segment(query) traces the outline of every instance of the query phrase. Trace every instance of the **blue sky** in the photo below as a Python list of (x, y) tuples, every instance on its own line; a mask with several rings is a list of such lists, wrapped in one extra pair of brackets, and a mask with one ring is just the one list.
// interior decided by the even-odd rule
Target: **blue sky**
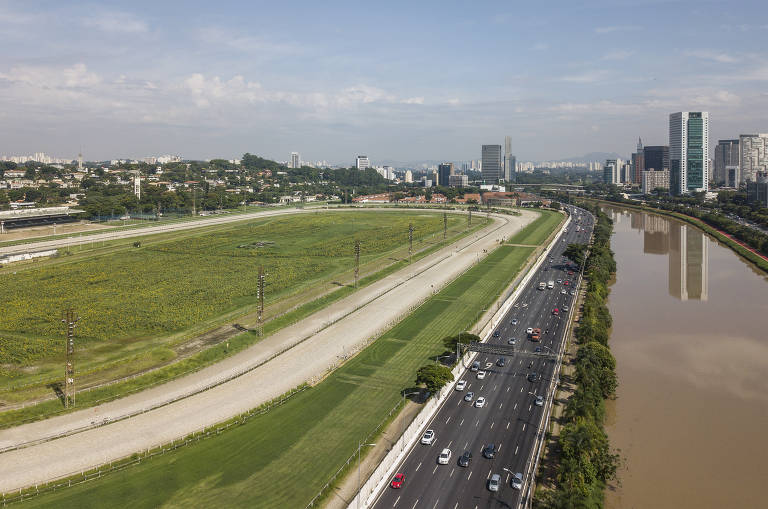
[(481, 143), (500, 143), (510, 134), (518, 160), (558, 159), (598, 151), (631, 152), (639, 135), (649, 144), (666, 144), (668, 113), (683, 110), (710, 110), (711, 141), (768, 129), (768, 11), (760, 1), (733, 1), (431, 2), (171, 2), (47, 2), (0, 2), (0, 156), (41, 151), (70, 158), (81, 149), (87, 159), (138, 157), (170, 153), (189, 158), (236, 157), (247, 151), (284, 161), (294, 149), (305, 159), (349, 163), (361, 152), (376, 160), (414, 161), (430, 159), (461, 160), (480, 157)]

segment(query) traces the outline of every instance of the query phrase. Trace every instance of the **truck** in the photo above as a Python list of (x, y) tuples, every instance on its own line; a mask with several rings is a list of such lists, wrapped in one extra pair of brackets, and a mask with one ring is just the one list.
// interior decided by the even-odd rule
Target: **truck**
[(541, 328), (534, 328), (531, 334), (531, 341), (536, 341), (536, 342), (540, 341), (541, 332)]
[(547, 286), (545, 282), (540, 282), (539, 285), (539, 290), (544, 290), (546, 287)]

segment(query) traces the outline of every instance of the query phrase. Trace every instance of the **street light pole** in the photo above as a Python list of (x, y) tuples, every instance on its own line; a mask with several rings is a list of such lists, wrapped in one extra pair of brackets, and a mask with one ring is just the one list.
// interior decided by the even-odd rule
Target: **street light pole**
[(358, 450), (358, 485), (357, 504), (357, 508), (359, 509), (360, 505), (361, 491), (361, 446), (375, 446), (375, 443), (366, 443), (364, 444), (359, 441)]

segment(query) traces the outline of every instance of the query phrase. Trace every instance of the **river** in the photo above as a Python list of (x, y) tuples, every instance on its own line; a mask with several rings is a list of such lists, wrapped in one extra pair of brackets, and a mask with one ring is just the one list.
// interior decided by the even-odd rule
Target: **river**
[(616, 400), (608, 401), (606, 427), (612, 446), (619, 449), (625, 462), (619, 472), (620, 482), (606, 490), (607, 508), (747, 508), (768, 507), (765, 485), (768, 479), (768, 279), (729, 249), (692, 227), (667, 217), (607, 207), (614, 222), (612, 245), (618, 267), (608, 304), (614, 321), (610, 347), (616, 359), (619, 384)]

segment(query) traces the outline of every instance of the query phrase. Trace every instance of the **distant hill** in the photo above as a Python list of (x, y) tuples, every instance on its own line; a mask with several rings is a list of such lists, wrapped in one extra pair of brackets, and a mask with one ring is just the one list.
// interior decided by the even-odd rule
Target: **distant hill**
[(592, 152), (579, 157), (575, 157), (564, 159), (562, 161), (578, 163), (584, 163), (594, 161), (604, 161), (607, 159), (615, 159), (620, 158), (625, 160), (629, 158), (616, 153)]

